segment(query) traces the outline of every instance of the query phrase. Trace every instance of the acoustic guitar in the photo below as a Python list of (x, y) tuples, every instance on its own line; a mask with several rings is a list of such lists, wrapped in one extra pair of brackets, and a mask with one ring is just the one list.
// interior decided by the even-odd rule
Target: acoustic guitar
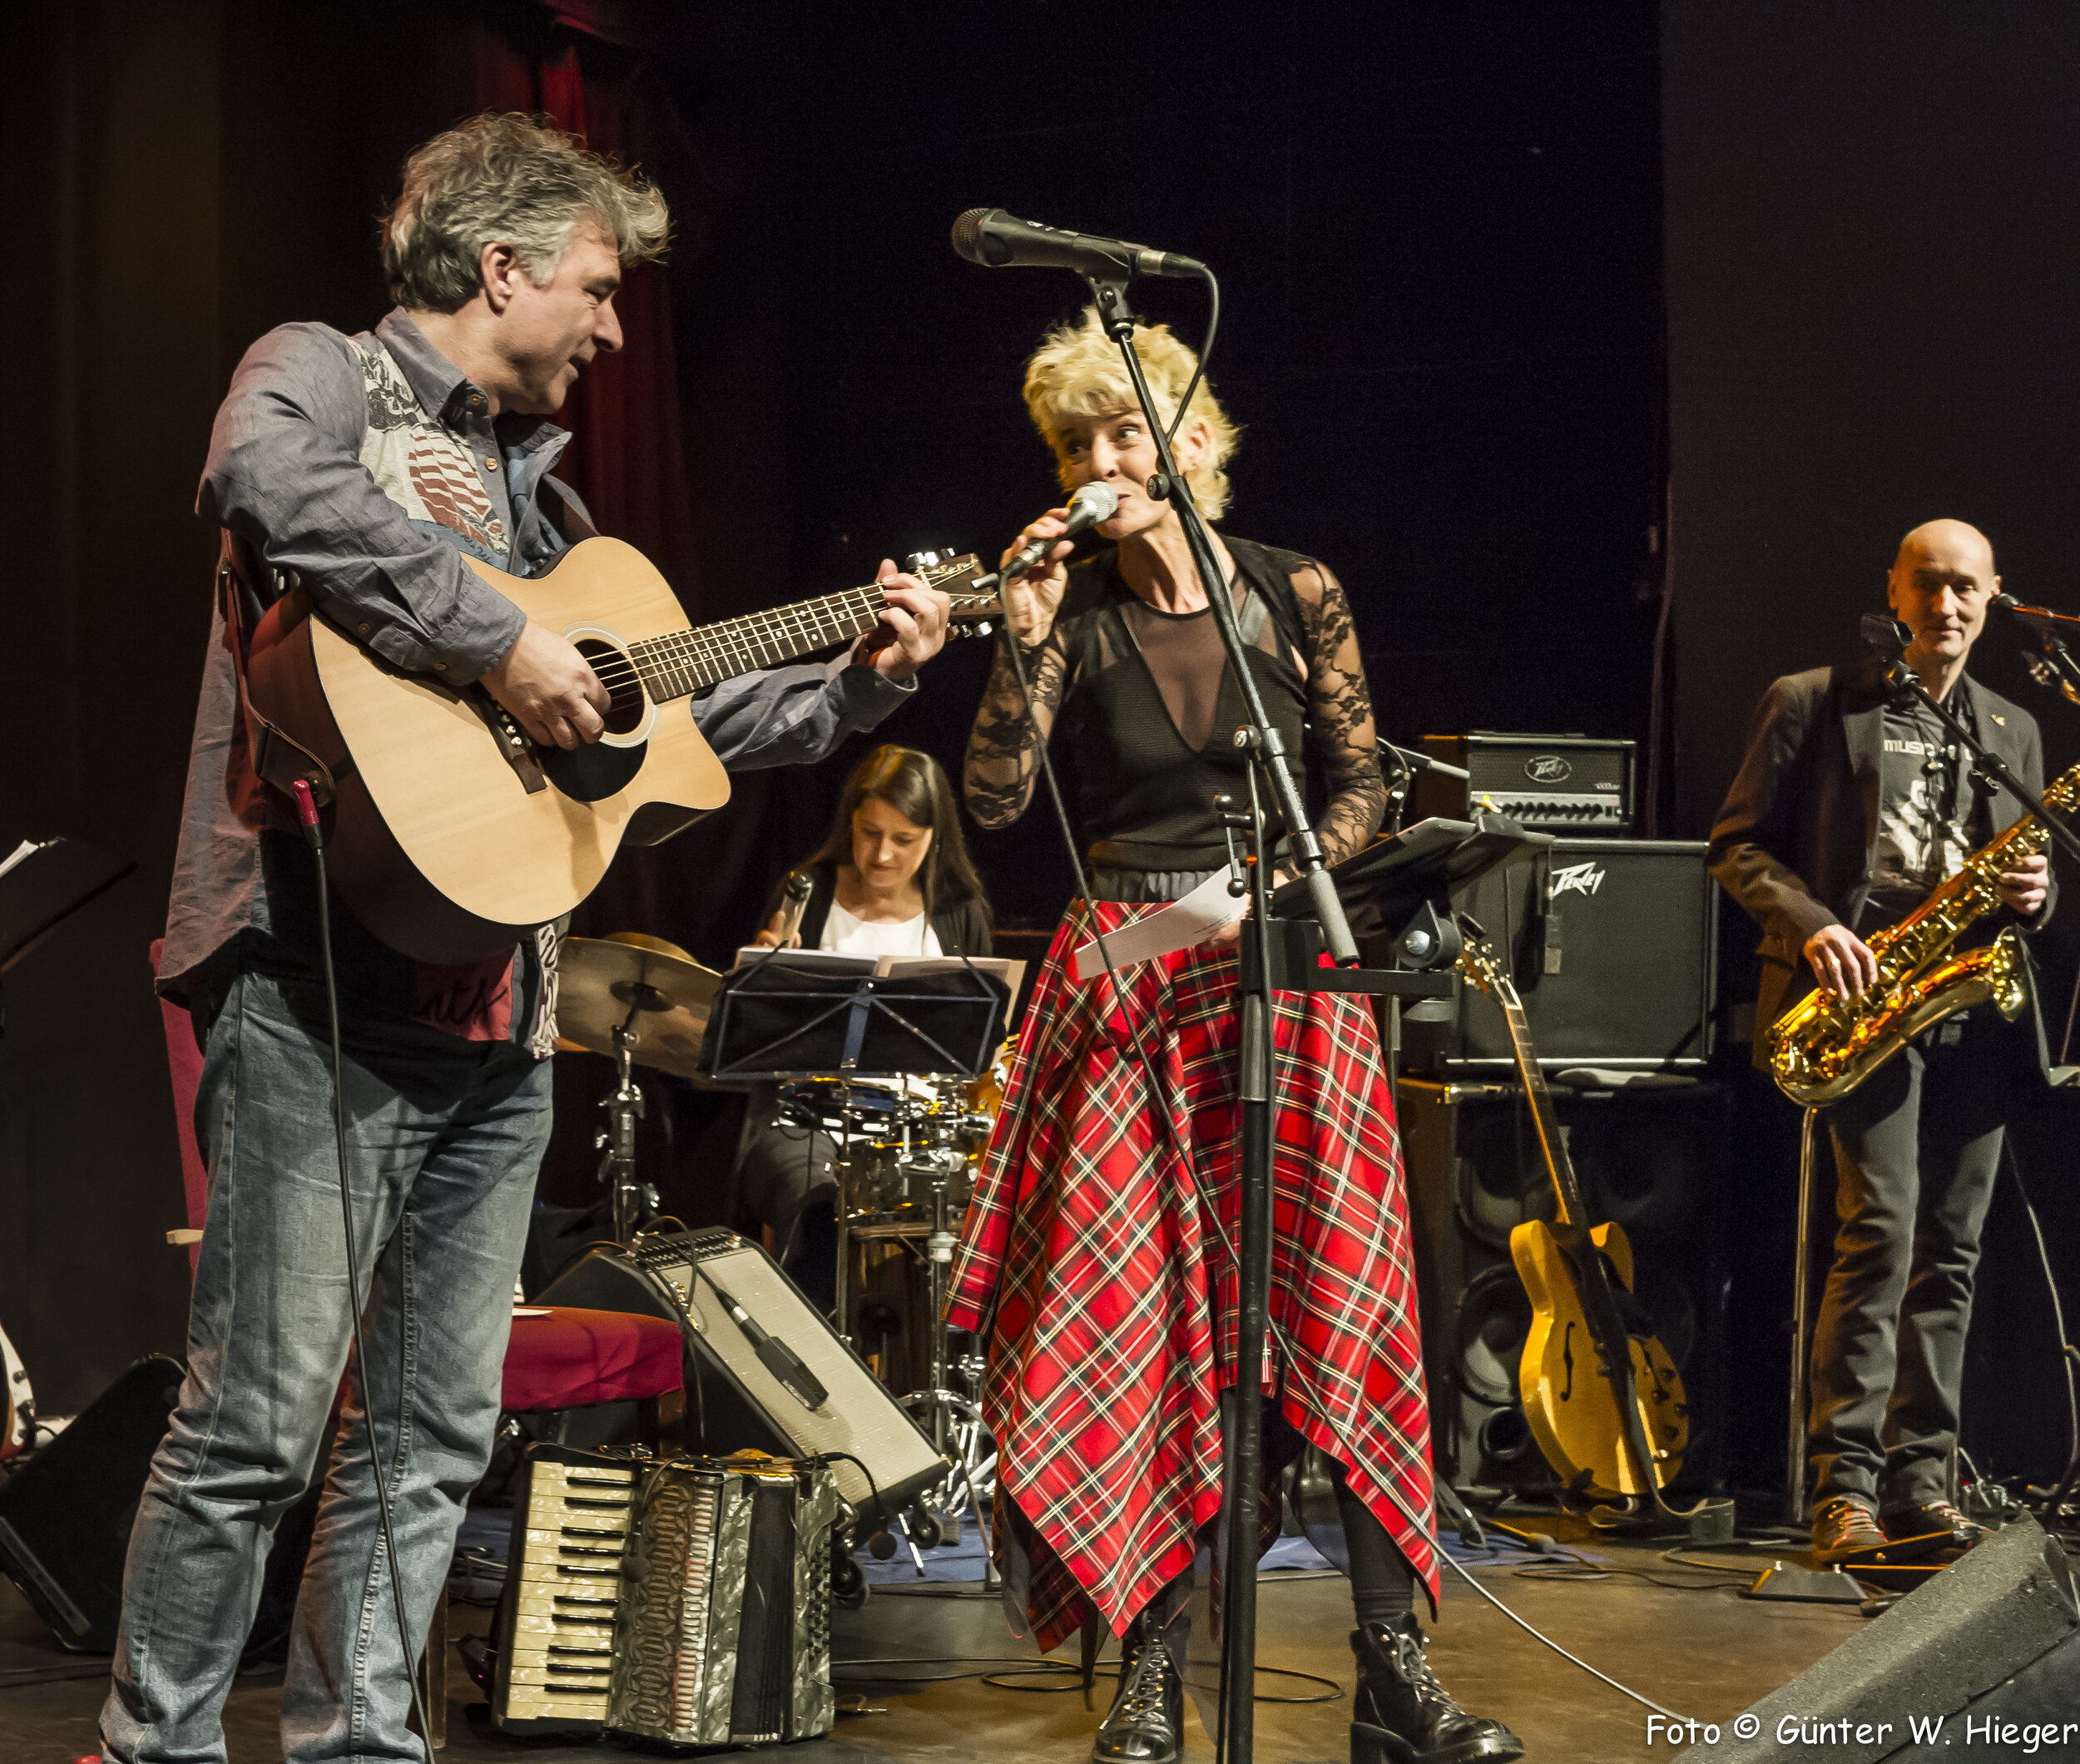
[[(389, 664), (333, 624), (300, 587), (282, 596), (257, 624), (246, 650), (247, 697), (257, 773), (282, 790), (299, 776), (310, 784), (328, 824), (328, 865), (334, 884), (364, 924), (389, 945), (423, 961), (449, 964), (483, 959), (571, 910), (596, 887), (622, 844), (654, 845), (721, 806), (730, 794), (727, 775), (696, 726), (686, 700), (716, 683), (863, 637), (879, 623), (884, 596), (877, 584), (709, 625), (691, 627), (665, 578), (632, 546), (596, 537), (572, 548), (545, 576), (518, 578), (471, 558), (471, 567), (538, 622), (566, 636), (593, 667), (612, 696), (602, 738), (571, 751), (536, 743), (481, 685), (458, 686)], [(954, 622), (985, 620), (998, 609), (996, 594), (957, 592), (981, 572), (973, 554), (919, 566), (914, 574), (952, 595)]]
[(1533, 1320), (1519, 1365), (1519, 1386), (1527, 1421), (1543, 1454), (1572, 1494), (1637, 1500), (1662, 1515), (1679, 1518), (1662, 1504), (1658, 1491), (1679, 1472), (1688, 1441), (1688, 1408), (1679, 1371), (1642, 1318), (1632, 1297), (1634, 1260), (1628, 1240), (1615, 1221), (1591, 1226), (1514, 983), (1477, 924), (1462, 915), (1461, 970), (1497, 1003), (1508, 1021), (1515, 1061), (1558, 1202), (1554, 1222), (1527, 1219), (1511, 1231), (1510, 1251), (1532, 1301)]

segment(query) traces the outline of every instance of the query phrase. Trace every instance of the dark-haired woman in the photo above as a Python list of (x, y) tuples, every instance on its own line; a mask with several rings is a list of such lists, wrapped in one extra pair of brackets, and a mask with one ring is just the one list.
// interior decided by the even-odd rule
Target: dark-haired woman
[[(810, 878), (810, 893), (786, 944), (844, 954), (987, 956), (991, 953), (990, 918), (979, 879), (965, 846), (953, 792), (943, 767), (927, 753), (889, 744), (876, 749), (851, 773), (823, 846), (796, 868)], [(780, 1118), (776, 1093), (761, 1086), (752, 1096), (738, 1157), (738, 1193), (743, 1207), (773, 1233), (774, 1253), (805, 1291), (827, 1308), (834, 1304), (836, 1147), (828, 1133)], [(768, 948), (780, 941), (790, 918), (784, 877), (775, 889), (755, 943)]]
[[(1050, 1649), (1082, 1623), (1100, 1620), (1122, 1637), (1120, 1687), (1093, 1748), (1096, 1760), (1168, 1764), (1181, 1755), (1181, 1632), (1196, 1548), (1221, 1503), (1222, 1410), (1231, 1407), (1236, 1281), (1205, 1209), (1210, 1201), (1232, 1240), (1236, 1220), (1239, 1048), (1235, 925), (1210, 944), (1139, 965), (1079, 986), (1065, 963), (1073, 945), (1159, 909), (1226, 865), (1215, 796), (1247, 789), (1229, 735), (1243, 715), (1207, 595), (1231, 594), (1252, 675), (1295, 766), (1313, 759), (1330, 785), (1315, 829), (1331, 861), (1359, 850), (1378, 829), (1385, 802), (1359, 647), (1341, 584), (1314, 558), (1216, 534), (1224, 582), (1201, 582), (1175, 503), (1146, 495), (1157, 450), (1115, 347), (1090, 315), (1051, 334), (1028, 366), (1024, 396), (1067, 489), (1102, 481), (1118, 493), (1117, 512), (1097, 530), (1113, 544), (1072, 570), (1067, 542), (1012, 586), (995, 664), (969, 740), (965, 788), (977, 821), (997, 827), (1026, 812), (1046, 741), (1069, 750), (1095, 900), (1072, 903), (1034, 990), (953, 1273), (949, 1321), (985, 1335), (984, 1413), (999, 1450), (998, 1551), (1010, 1616)], [(1350, 994), (1279, 993), (1270, 1314), (1295, 1352), (1279, 1354), (1264, 1437), (1268, 1463), (1313, 1444), (1328, 1456), (1349, 1553), (1359, 1681), (1350, 1737), (1354, 1764), (1473, 1764), (1523, 1755), (1508, 1729), (1460, 1709), (1428, 1667), (1413, 1595), (1438, 1596), (1429, 1439), (1401, 1163), (1382, 1053), (1369, 1008)], [(1210, 520), (1223, 509), (1236, 429), (1201, 381), (1176, 434), (1176, 462)], [(1161, 326), (1136, 330), (1161, 418), (1175, 415), (1197, 368), (1193, 352)], [(1066, 510), (1054, 510), (1021, 537), (1060, 541)], [(1017, 642), (1033, 689), (1030, 715), (1005, 646)], [(1155, 1069), (1143, 1074), (1129, 1032), (1137, 1024)]]

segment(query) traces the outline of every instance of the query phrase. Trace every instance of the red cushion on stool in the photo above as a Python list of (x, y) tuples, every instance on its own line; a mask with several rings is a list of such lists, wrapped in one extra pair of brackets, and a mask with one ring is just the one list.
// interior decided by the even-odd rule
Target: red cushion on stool
[(543, 1412), (656, 1397), (681, 1388), (681, 1335), (678, 1325), (665, 1319), (632, 1314), (552, 1306), (547, 1316), (514, 1316), (504, 1361), (502, 1407), (506, 1412)]

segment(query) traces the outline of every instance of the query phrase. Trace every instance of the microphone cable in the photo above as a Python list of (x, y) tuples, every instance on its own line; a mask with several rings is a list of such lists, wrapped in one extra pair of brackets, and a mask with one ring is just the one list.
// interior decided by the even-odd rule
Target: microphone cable
[[(309, 783), (299, 778), (292, 786), (299, 819), (305, 840), (315, 856), (319, 938), (330, 1039), (334, 1124), (339, 1194), (345, 1239), (354, 1365), (363, 1405), (364, 1430), (377, 1495), (381, 1538), (388, 1562), (392, 1605), (423, 1757), (431, 1763), (431, 1732), (404, 1603), (389, 1494), (374, 1427), (362, 1311), (361, 1285), (349, 1171), (348, 1134), (344, 1092), (344, 1054), (335, 968), (329, 927), (329, 881), (323, 830)], [(399, 1360), (399, 1430), (402, 1438), (404, 1400), (404, 1367)]]
[[(1041, 731), (1018, 637), (1013, 627), (1008, 600), (1009, 582), (1000, 576), (997, 587), (1004, 612), (1003, 640), (1026, 709), (1026, 720), (1038, 744), (1038, 769), (1046, 784), (1055, 821), (1088, 915), (1148, 1098), (1149, 1112), (1190, 1179), (1204, 1216), (1238, 1279), (1242, 1266), (1239, 1254), (1185, 1148), (1177, 1142), (1144, 1034), (1120, 981), (1107, 935), (1097, 929), (1097, 916), (1079, 846), (1061, 791), (1047, 734)], [(1434, 1524), (1419, 1519), (1399, 1494), (1384, 1479), (1374, 1480), (1416, 1534), (1428, 1540), (1437, 1559), (1449, 1565), (1472, 1589), (1551, 1651), (1647, 1708), (1679, 1722), (1686, 1719), (1610, 1677), (1572, 1653), (1508, 1607), (1444, 1549)], [(1290, 1369), (1300, 1361), (1296, 1347), (1267, 1303), (1266, 1330)], [(1196, 390), (1211, 354), (1215, 333), (1211, 323), (1190, 390)], [(1173, 434), (1188, 404), (1190, 391), (1166, 434)], [(1209, 270), (1204, 276), (1213, 293), (1217, 315), (1217, 282)]]

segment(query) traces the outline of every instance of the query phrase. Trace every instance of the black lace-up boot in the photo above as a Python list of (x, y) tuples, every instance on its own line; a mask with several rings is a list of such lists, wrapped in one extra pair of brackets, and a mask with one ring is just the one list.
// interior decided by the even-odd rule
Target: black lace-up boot
[(1121, 1677), (1114, 1702), (1100, 1728), (1092, 1751), (1093, 1764), (1176, 1764), (1181, 1755), (1183, 1688), (1181, 1670), (1164, 1638), (1160, 1599), (1133, 1620), (1122, 1638)]
[(1369, 1623), (1350, 1638), (1360, 1673), (1350, 1734), (1352, 1764), (1482, 1764), (1523, 1757), (1523, 1743), (1502, 1723), (1463, 1711), (1443, 1687), (1427, 1662), (1422, 1633), (1412, 1614), (1390, 1624)]

